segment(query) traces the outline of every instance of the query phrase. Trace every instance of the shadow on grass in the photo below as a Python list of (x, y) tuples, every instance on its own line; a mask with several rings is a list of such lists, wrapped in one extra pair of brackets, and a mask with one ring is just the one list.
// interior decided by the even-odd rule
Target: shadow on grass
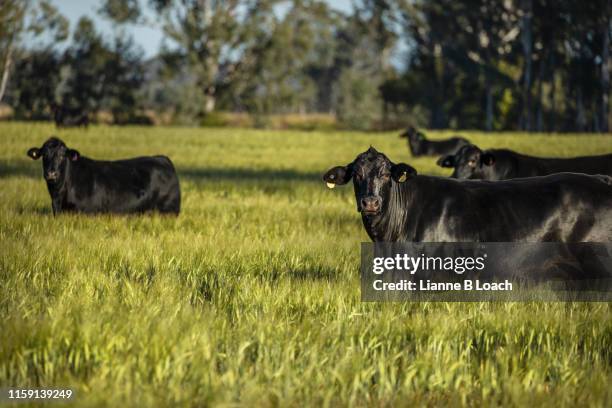
[(41, 168), (40, 163), (34, 164), (26, 161), (16, 162), (10, 162), (2, 161), (0, 164), (0, 178), (6, 178), (18, 176), (31, 178), (36, 179), (42, 179)]
[(51, 206), (51, 204), (48, 205), (50, 206), (42, 207), (36, 207), (30, 212), (40, 216), (54, 216)]
[[(273, 169), (223, 168), (184, 168), (178, 167), (177, 171), (180, 179), (186, 179), (194, 181), (206, 181), (259, 182), (273, 181), (302, 182), (321, 182), (322, 172), (301, 172), (293, 170)], [(40, 165), (22, 161), (24, 162), (0, 162), (0, 178), (21, 177), (26, 177), (34, 179), (38, 179), (42, 178)]]
[(319, 173), (313, 172), (300, 172), (293, 170), (271, 169), (224, 168), (178, 168), (179, 179), (185, 178), (194, 181), (221, 181), (244, 182), (251, 182), (256, 181), (260, 182), (273, 181), (279, 181), (320, 182), (323, 172)]
[(287, 274), (290, 278), (297, 281), (320, 280), (330, 281), (334, 281), (338, 279), (340, 274), (337, 268), (333, 268), (328, 266), (320, 265), (312, 265), (307, 267), (294, 268), (289, 270)]
[(44, 206), (30, 205), (26, 205), (18, 204), (15, 206), (15, 210), (16, 214), (21, 215), (25, 215), (48, 216), (53, 216), (52, 208), (50, 201), (49, 204)]

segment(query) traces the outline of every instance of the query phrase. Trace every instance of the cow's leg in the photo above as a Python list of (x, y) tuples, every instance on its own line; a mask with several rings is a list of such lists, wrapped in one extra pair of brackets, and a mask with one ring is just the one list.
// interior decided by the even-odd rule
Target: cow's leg
[(178, 215), (180, 211), (180, 196), (176, 194), (171, 194), (162, 201), (158, 207), (159, 213), (164, 213)]
[(52, 205), (53, 215), (56, 216), (60, 211), (61, 213), (61, 203), (59, 199), (52, 199)]

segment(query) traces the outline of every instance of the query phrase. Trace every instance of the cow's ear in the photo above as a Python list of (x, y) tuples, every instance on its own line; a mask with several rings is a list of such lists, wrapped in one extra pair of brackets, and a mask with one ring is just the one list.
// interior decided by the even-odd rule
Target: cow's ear
[(453, 155), (447, 155), (440, 157), (437, 161), (437, 165), (441, 167), (448, 168), (453, 168), (455, 165), (455, 156)]
[(481, 155), (481, 159), (482, 163), (488, 166), (490, 166), (494, 165), (496, 160), (494, 155), (490, 153), (484, 153)]
[(343, 185), (347, 183), (351, 179), (352, 175), (352, 171), (350, 166), (336, 166), (329, 170), (324, 174), (323, 179), (326, 183), (329, 188), (333, 188), (337, 185)]
[(41, 153), (39, 148), (33, 147), (28, 150), (27, 155), (34, 160), (38, 160), (41, 156)]
[(414, 168), (404, 163), (394, 164), (391, 168), (391, 176), (393, 180), (399, 183), (403, 183), (410, 178), (416, 176), (417, 172)]
[(76, 150), (72, 149), (68, 149), (66, 153), (67, 157), (72, 161), (77, 161), (80, 157), (80, 153)]

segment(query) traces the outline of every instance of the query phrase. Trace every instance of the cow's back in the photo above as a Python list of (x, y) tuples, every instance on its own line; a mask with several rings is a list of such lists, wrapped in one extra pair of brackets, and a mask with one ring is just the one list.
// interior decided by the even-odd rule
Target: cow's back
[(436, 141), (437, 140), (429, 140), (425, 141), (426, 145), (425, 150), (425, 154), (433, 156), (437, 155), (441, 155), (454, 154), (463, 146), (470, 143), (465, 139), (460, 137), (453, 137), (448, 139)]
[(412, 193), (415, 198), (415, 206), (406, 212), (408, 218), (406, 240), (464, 242), (542, 242), (547, 241), (570, 242), (612, 242), (612, 182), (609, 176), (590, 176), (582, 174), (562, 173), (549, 176), (499, 181), (462, 181), (434, 177), (418, 176), (416, 182), (417, 193)]
[(100, 161), (83, 158), (76, 162), (75, 169), (71, 173), (71, 188), (67, 197), (71, 208), (84, 212), (116, 212), (120, 213), (139, 212), (154, 210), (177, 213), (180, 209), (180, 189), (176, 173), (171, 161), (166, 156), (153, 156), (114, 161)]
[[(501, 200), (497, 202), (497, 216), (499, 220), (512, 219), (512, 215), (520, 215), (515, 218), (518, 224), (514, 227), (515, 239), (521, 241), (604, 242), (612, 242), (612, 182), (609, 176), (597, 175), (593, 176), (574, 173), (556, 173), (548, 176), (518, 179), (489, 183), (500, 188), (493, 188), (489, 194), (479, 196), (479, 200), (493, 200), (492, 195)], [(505, 224), (499, 230), (512, 228), (512, 225)], [(535, 227), (532, 233), (528, 232), (529, 227)], [(493, 223), (496, 215), (491, 213)]]
[(601, 174), (612, 176), (612, 154), (589, 156), (585, 156), (570, 158), (542, 158), (517, 154), (517, 173), (516, 177), (521, 177), (540, 176), (565, 172), (580, 173), (592, 175)]

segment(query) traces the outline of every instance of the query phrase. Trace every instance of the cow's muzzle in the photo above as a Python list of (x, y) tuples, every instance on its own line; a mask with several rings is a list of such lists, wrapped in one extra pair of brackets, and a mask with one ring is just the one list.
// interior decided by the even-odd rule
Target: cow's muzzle
[(48, 171), (50, 172), (45, 172), (44, 176), (45, 180), (50, 181), (55, 181), (58, 179), (59, 173), (56, 171)]
[(367, 215), (374, 215), (379, 213), (381, 209), (382, 203), (382, 199), (377, 196), (368, 196), (370, 197), (365, 197), (361, 199), (360, 204), (360, 210), (362, 214)]

